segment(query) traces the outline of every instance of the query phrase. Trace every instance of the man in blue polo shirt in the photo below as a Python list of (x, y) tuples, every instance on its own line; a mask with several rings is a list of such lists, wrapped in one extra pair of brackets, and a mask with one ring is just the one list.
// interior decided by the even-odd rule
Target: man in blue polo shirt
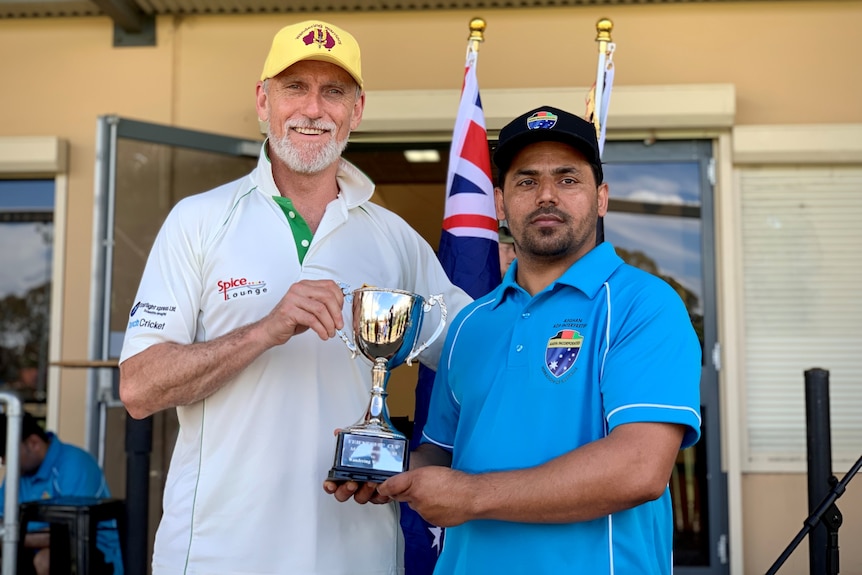
[(672, 519), (668, 481), (679, 450), (697, 442), (700, 432), (699, 382), (702, 352), (683, 303), (667, 282), (623, 262), (609, 243), (596, 244), (596, 220), (607, 213), (608, 197), (593, 125), (574, 115), (548, 106), (529, 111), (503, 128), (493, 159), (499, 170), (499, 186), (495, 190), (498, 218), (507, 220), (518, 255), (499, 288), (460, 311), (450, 327), (435, 381), (423, 442), (411, 458), (411, 469), (378, 486), (379, 497), (406, 501), (429, 522), (448, 528), (435, 573), (446, 574), (669, 574), (672, 570)]
[[(61, 442), (54, 433), (45, 432), (33, 416), (25, 411), (22, 421), (20, 464), (19, 501), (27, 502), (65, 497), (85, 497), (108, 498), (110, 494), (103, 474), (95, 459), (88, 453), (78, 447)], [(50, 561), (48, 525), (30, 522), (25, 540), (25, 547), (32, 550), (32, 555), (17, 558), (19, 562), (30, 560), (37, 575), (48, 574)], [(113, 522), (104, 522), (98, 526), (97, 547), (103, 553), (107, 569), (98, 573), (111, 573), (111, 564), (115, 575), (123, 575), (118, 535)], [(0, 456), (6, 465), (7, 418), (5, 414), (0, 414)], [(0, 501), (5, 500), (5, 478), (0, 488)]]

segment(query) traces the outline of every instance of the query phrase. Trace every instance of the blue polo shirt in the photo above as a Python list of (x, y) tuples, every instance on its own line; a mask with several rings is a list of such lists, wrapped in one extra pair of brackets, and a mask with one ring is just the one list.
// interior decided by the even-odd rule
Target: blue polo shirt
[[(61, 442), (54, 433), (47, 433), (50, 441), (46, 456), (36, 473), (29, 476), (21, 476), (19, 484), (19, 499), (21, 503), (64, 497), (86, 497), (107, 498), (111, 496), (103, 474), (95, 459), (87, 452), (76, 446)], [(114, 521), (99, 523), (97, 538), (97, 547), (105, 556), (105, 562), (114, 564), (114, 575), (123, 575), (123, 567), (120, 553), (119, 538)], [(30, 523), (28, 527), (29, 531), (44, 529), (48, 526), (43, 523)], [(5, 478), (0, 488), (0, 502), (4, 501), (5, 493)]]
[[(557, 280), (533, 298), (515, 283), (517, 259), (497, 289), (463, 309), (452, 323), (439, 364), (423, 438), (453, 452), (452, 467), (471, 474), (534, 467), (607, 435), (616, 426), (633, 422), (668, 422), (686, 426), (683, 448), (696, 443), (700, 433), (700, 400), (701, 348), (685, 306), (676, 292), (664, 280), (622, 262), (609, 243), (602, 243), (579, 260)], [(672, 571), (672, 514), (668, 489), (660, 499), (593, 521), (564, 524), (540, 524), (478, 520), (448, 529), (435, 574), (511, 573), (668, 574)]]

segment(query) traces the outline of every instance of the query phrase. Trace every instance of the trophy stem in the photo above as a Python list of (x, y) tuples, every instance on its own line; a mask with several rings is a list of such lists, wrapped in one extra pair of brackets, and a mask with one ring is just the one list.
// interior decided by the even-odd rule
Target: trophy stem
[(376, 358), (372, 372), (372, 379), (371, 396), (365, 414), (361, 420), (346, 430), (351, 433), (379, 435), (389, 437), (406, 437), (392, 425), (388, 413), (386, 385), (389, 375), (386, 358)]

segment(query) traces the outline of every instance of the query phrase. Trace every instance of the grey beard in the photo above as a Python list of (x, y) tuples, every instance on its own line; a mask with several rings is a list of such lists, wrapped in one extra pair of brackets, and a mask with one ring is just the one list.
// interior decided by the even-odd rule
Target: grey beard
[(286, 128), (284, 136), (278, 139), (269, 134), (270, 147), (275, 155), (288, 166), (290, 170), (303, 174), (315, 174), (323, 171), (337, 161), (340, 157), (347, 145), (349, 137), (339, 142), (334, 136), (320, 148), (316, 145), (302, 146), (296, 146), (289, 140), (289, 128)]

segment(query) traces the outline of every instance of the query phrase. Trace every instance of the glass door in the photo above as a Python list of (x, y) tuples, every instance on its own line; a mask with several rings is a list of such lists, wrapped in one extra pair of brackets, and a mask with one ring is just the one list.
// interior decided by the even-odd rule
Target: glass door
[(713, 247), (712, 152), (710, 142), (678, 141), (674, 142), (611, 142), (605, 152), (605, 177), (610, 189), (609, 213), (605, 219), (605, 237), (627, 262), (663, 278), (677, 291), (687, 307), (703, 350), (701, 389), (702, 439), (694, 446), (680, 452), (670, 483), (673, 504), (675, 573), (727, 573), (727, 536), (726, 479), (720, 468), (720, 440), (716, 359), (718, 351)]
[(119, 400), (117, 362), (134, 297), (152, 244), (168, 212), (180, 199), (241, 177), (251, 171), (257, 162), (261, 142), (143, 122), (105, 115), (98, 122), (93, 258), (94, 262), (91, 314), (90, 360), (105, 368), (91, 369), (88, 384), (87, 443), (91, 453), (98, 456), (115, 497), (126, 497), (129, 529), (126, 547), (129, 575), (148, 573), (155, 529), (160, 521), (164, 483), (178, 428), (175, 410), (164, 410), (143, 421), (131, 420)]

